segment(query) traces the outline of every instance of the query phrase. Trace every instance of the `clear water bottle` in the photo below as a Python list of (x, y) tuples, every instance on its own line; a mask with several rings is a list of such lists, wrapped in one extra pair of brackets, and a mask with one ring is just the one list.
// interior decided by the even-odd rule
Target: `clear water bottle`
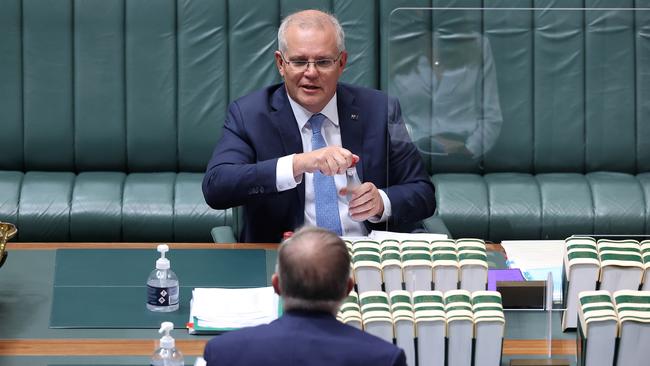
[(170, 335), (171, 330), (174, 328), (173, 323), (169, 322), (163, 322), (158, 332), (165, 335), (160, 340), (160, 345), (153, 353), (150, 365), (153, 366), (184, 366), (184, 359), (182, 353), (175, 348), (175, 340)]
[(161, 312), (167, 312), (176, 311), (179, 307), (179, 282), (177, 276), (170, 268), (170, 262), (168, 258), (165, 258), (165, 253), (169, 251), (169, 246), (162, 244), (156, 247), (161, 256), (156, 262), (156, 269), (151, 272), (147, 281), (147, 299), (146, 306), (150, 311)]

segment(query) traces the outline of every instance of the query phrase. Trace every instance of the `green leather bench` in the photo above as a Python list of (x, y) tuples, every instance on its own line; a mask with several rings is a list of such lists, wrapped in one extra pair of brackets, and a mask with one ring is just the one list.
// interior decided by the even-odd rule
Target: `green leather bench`
[(350, 35), (347, 42), (352, 58), (345, 81), (377, 87), (378, 63), (377, 27), (379, 20), (370, 9), (376, 6), (373, 1), (337, 2), (272, 1), (158, 0), (71, 0), (65, 1), (9, 0), (0, 2), (0, 189), (0, 220), (18, 224), (18, 241), (146, 241), (211, 242), (210, 229), (220, 225), (221, 240), (234, 240), (239, 230), (237, 210), (212, 210), (205, 204), (201, 190), (203, 171), (219, 137), (228, 102), (259, 87), (281, 80), (274, 65), (277, 28), (283, 15), (305, 7), (326, 5), (339, 15)]
[[(238, 210), (212, 210), (204, 203), (200, 187), (203, 171), (218, 138), (228, 102), (259, 87), (280, 81), (272, 58), (281, 17), (300, 8), (320, 8), (336, 13), (345, 29), (350, 57), (343, 81), (388, 90), (390, 67), (388, 52), (390, 15), (397, 6), (483, 6), (487, 7), (604, 6), (648, 6), (649, 1), (546, 0), (386, 1), (361, 0), (187, 1), (155, 0), (71, 0), (65, 1), (11, 0), (0, 2), (0, 220), (18, 224), (18, 241), (209, 241), (213, 226), (221, 240), (235, 240), (240, 227)], [(647, 13), (610, 12), (594, 19), (506, 11), (481, 15), (476, 24), (490, 40), (498, 73), (503, 119), (499, 140), (491, 151), (470, 164), (448, 164), (427, 158), (426, 162), (437, 188), (438, 218), (444, 220), (454, 237), (480, 237), (494, 240), (524, 238), (561, 238), (573, 233), (648, 233), (650, 154), (650, 28)], [(558, 59), (553, 50), (577, 50), (574, 59)], [(437, 26), (450, 27), (464, 19), (443, 16)], [(554, 32), (568, 29), (568, 36), (558, 37)]]

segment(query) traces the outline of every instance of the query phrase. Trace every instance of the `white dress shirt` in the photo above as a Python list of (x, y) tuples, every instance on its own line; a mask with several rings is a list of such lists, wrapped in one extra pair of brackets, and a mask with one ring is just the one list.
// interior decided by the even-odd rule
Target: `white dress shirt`
[[(342, 146), (342, 142), (339, 123), (336, 93), (321, 112), (327, 118), (320, 129), (327, 146)], [(276, 169), (276, 186), (279, 192), (292, 189), (302, 182), (303, 176), (293, 177), (293, 154), (278, 158)], [(289, 101), (299, 129), (301, 133), (303, 152), (313, 151), (311, 141), (312, 136), (311, 127), (306, 124), (313, 114), (289, 97)], [(352, 220), (348, 213), (348, 202), (345, 195), (338, 195), (338, 206), (343, 236), (367, 236), (367, 231), (363, 223)], [(313, 173), (304, 173), (305, 185), (305, 201), (304, 224), (316, 226), (315, 200), (313, 182)], [(391, 203), (384, 191), (378, 190), (384, 204), (384, 214), (380, 217), (372, 217), (367, 220), (374, 223), (387, 221), (391, 213)], [(339, 174), (334, 176), (337, 193), (348, 184), (344, 174)]]

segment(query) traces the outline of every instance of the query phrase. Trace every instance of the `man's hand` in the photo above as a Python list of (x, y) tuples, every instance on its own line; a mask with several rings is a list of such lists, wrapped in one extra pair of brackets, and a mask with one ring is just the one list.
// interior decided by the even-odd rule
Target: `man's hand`
[(297, 177), (306, 172), (312, 173), (318, 171), (325, 175), (331, 176), (337, 174), (344, 174), (346, 169), (352, 165), (354, 161), (358, 161), (359, 157), (348, 150), (338, 146), (329, 146), (313, 151), (294, 155), (293, 166), (294, 177)]
[[(349, 213), (352, 219), (359, 222), (364, 221), (373, 216), (381, 217), (383, 215), (384, 209), (383, 201), (376, 186), (370, 182), (366, 182), (355, 188), (350, 191), (352, 195), (349, 205)], [(339, 191), (339, 194), (344, 195), (348, 193), (347, 188), (344, 188)]]

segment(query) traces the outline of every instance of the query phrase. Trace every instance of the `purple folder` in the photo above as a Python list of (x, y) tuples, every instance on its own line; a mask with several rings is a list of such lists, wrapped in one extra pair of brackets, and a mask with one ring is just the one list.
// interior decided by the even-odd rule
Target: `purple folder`
[(526, 281), (519, 268), (512, 269), (488, 269), (488, 290), (493, 291), (497, 291), (497, 281)]

